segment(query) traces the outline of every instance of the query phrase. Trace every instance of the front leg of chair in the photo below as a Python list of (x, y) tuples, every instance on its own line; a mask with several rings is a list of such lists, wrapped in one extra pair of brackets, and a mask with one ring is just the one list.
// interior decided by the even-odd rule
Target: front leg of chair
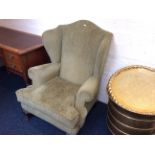
[(26, 121), (29, 121), (32, 116), (32, 114), (25, 110), (26, 109), (21, 108), (24, 115), (24, 119), (25, 117)]

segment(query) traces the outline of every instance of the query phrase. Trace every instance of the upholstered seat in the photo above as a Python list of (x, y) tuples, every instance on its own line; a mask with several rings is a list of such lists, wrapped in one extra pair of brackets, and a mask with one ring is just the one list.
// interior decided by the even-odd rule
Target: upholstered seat
[(87, 115), (89, 111), (94, 104), (96, 100), (103, 68), (106, 57), (110, 44), (112, 34), (108, 32), (101, 29), (94, 24), (88, 21), (83, 20), (67, 25), (59, 26), (55, 29), (44, 32), (43, 37), (43, 42), (46, 49), (51, 59), (52, 63), (42, 65), (30, 68), (28, 72), (29, 77), (32, 79), (32, 85), (27, 87), (28, 88), (21, 89), (16, 92), (18, 101), (20, 101), (23, 109), (25, 111), (33, 114), (52, 124), (70, 134), (76, 134), (84, 124)]
[(35, 108), (41, 112), (45, 113), (50, 117), (55, 117), (61, 122), (65, 121), (68, 127), (73, 128), (79, 119), (79, 115), (78, 111), (74, 108), (75, 98), (75, 96), (79, 88), (79, 86), (75, 84), (68, 82), (58, 77), (56, 77), (54, 78), (43, 85), (35, 89), (29, 87), (23, 90), (22, 89), (23, 96), (26, 100), (27, 99), (31, 98), (31, 102), (29, 102), (29, 106), (31, 106), (34, 108)]

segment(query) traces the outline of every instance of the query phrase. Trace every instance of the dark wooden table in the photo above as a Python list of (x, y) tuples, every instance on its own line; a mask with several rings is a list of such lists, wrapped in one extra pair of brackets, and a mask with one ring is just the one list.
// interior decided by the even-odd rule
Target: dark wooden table
[(41, 37), (36, 35), (23, 32), (4, 27), (0, 27), (0, 58), (3, 62), (9, 72), (12, 72), (19, 75), (23, 77), (23, 78), (27, 84), (29, 83), (29, 79), (27, 73), (28, 69), (31, 67), (49, 62), (50, 61), (48, 56), (43, 46)]

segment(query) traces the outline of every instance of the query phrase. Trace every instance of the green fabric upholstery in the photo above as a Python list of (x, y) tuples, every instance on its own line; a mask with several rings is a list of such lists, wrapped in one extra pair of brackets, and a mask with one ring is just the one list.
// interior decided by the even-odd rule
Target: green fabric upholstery
[(33, 86), (37, 87), (43, 84), (47, 81), (51, 80), (54, 77), (59, 75), (60, 67), (60, 63), (48, 63), (50, 64), (46, 64), (38, 66), (33, 67), (28, 70), (29, 79), (30, 77), (32, 80)]
[(103, 30), (91, 22), (86, 20), (82, 20), (68, 25), (61, 25), (54, 29), (45, 31), (42, 36), (44, 45), (47, 52), (52, 62), (53, 63), (46, 64), (39, 66), (33, 67), (28, 70), (28, 74), (32, 81), (32, 85), (25, 88), (21, 89), (16, 92), (17, 98), (21, 105), (24, 110), (37, 116), (61, 129), (70, 134), (76, 134), (84, 124), (89, 111), (95, 103), (97, 96), (99, 88), (101, 78), (104, 66), (110, 45), (112, 37), (112, 33)]
[[(78, 84), (83, 84), (89, 77), (93, 75), (94, 68), (96, 57), (96, 56), (100, 43), (104, 36), (104, 32), (93, 24), (87, 21), (80, 21), (82, 22), (78, 22), (65, 26), (62, 28), (63, 34), (62, 50), (61, 63), (60, 76), (65, 79)], [(80, 77), (79, 75), (80, 72)]]

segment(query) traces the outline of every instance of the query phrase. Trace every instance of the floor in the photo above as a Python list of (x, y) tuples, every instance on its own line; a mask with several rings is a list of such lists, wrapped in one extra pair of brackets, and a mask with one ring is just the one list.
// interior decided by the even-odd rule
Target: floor
[[(34, 116), (32, 116), (28, 121), (26, 118), (21, 109), (20, 105), (17, 101), (16, 99), (15, 92), (17, 89), (25, 87), (25, 84), (21, 77), (18, 76), (13, 74), (6, 71), (5, 67), (0, 67), (0, 125), (0, 135), (61, 135), (65, 134), (65, 133), (52, 125)], [(98, 101), (91, 111), (89, 115), (83, 128), (80, 130), (79, 135), (109, 135), (110, 133), (107, 127), (106, 123), (106, 119), (107, 105), (103, 103), (99, 102)]]

